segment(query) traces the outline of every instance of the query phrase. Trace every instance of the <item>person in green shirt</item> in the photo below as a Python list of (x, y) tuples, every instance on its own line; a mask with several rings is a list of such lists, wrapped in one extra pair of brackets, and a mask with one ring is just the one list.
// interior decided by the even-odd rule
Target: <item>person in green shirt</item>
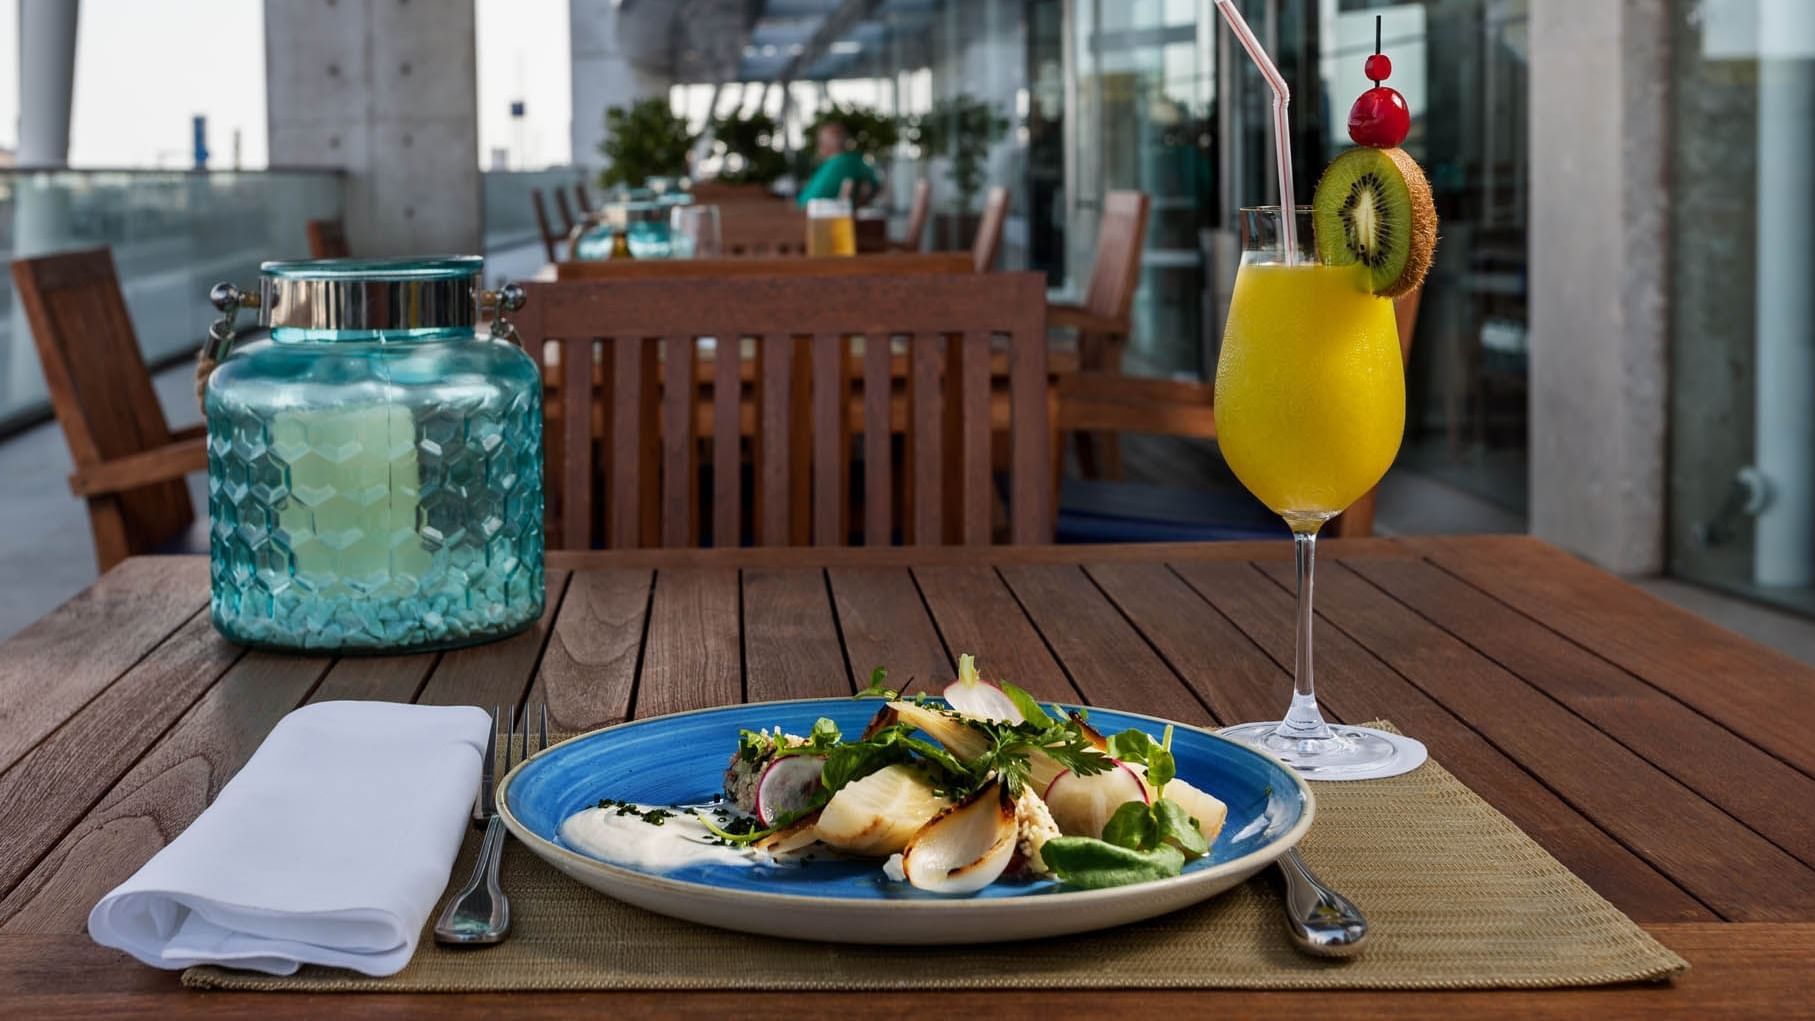
[(796, 195), (796, 202), (803, 207), (812, 199), (840, 197), (847, 180), (852, 188), (849, 195), (853, 208), (863, 207), (873, 201), (881, 193), (881, 182), (873, 167), (857, 152), (850, 148), (849, 130), (842, 122), (828, 121), (817, 130), (816, 145), (821, 162), (811, 177)]

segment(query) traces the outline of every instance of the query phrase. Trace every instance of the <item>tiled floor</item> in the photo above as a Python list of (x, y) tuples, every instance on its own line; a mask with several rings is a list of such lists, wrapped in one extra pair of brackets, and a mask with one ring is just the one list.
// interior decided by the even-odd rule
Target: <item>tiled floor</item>
[[(66, 487), (70, 461), (60, 431), (52, 422), (0, 442), (0, 636), (4, 640), (93, 582), (96, 572), (85, 509)], [(1390, 476), (1380, 496), (1375, 527), (1383, 534), (1427, 534), (1464, 531), (1503, 532), (1523, 530), (1520, 519), (1427, 476), (1401, 471)], [(1660, 597), (1815, 665), (1815, 621), (1771, 610), (1672, 579), (1641, 579), (1637, 583)], [(154, 382), (172, 427), (199, 421), (189, 365), (178, 365), (159, 374)], [(199, 514), (206, 514), (205, 482), (198, 474), (189, 480)]]

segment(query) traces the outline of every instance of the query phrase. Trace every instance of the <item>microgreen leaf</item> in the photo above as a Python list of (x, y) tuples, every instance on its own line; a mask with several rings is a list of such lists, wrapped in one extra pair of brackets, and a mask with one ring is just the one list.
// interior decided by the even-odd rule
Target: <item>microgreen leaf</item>
[(1103, 827), (1102, 836), (1104, 841), (1118, 846), (1135, 850), (1148, 850), (1158, 845), (1162, 838), (1160, 823), (1147, 804), (1139, 801), (1130, 801), (1120, 805)]
[(1000, 688), (1021, 714), (1025, 721), (1043, 727), (1050, 726), (1054, 721), (1027, 691), (1005, 681), (1000, 683)]
[(1059, 837), (1047, 841), (1041, 848), (1041, 858), (1066, 883), (1084, 889), (1097, 889), (1177, 876), (1184, 865), (1184, 854), (1167, 843), (1149, 850), (1135, 850), (1088, 837)]
[(876, 666), (870, 673), (868, 687), (857, 693), (857, 697), (880, 697), (888, 699), (894, 699), (899, 697), (899, 691), (886, 687), (887, 675), (887, 669), (882, 666)]
[(1195, 818), (1189, 815), (1181, 805), (1168, 799), (1158, 798), (1151, 807), (1151, 814), (1156, 821), (1160, 839), (1177, 848), (1189, 858), (1200, 857), (1208, 852), (1208, 843)]

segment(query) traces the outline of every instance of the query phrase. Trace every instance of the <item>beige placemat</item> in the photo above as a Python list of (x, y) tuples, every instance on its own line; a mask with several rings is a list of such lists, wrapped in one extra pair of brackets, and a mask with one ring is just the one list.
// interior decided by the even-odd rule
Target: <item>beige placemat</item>
[[(1455, 989), (1576, 986), (1666, 978), (1688, 966), (1576, 877), (1514, 825), (1433, 761), (1407, 776), (1377, 781), (1314, 784), (1319, 815), (1302, 848), (1313, 868), (1366, 912), (1373, 931), (1366, 951), (1342, 963), (1307, 958), (1294, 950), (1284, 930), (1278, 889), (1270, 876), (1260, 877), (1209, 902), (1162, 918), (1096, 934), (1019, 943), (949, 948), (848, 946), (751, 937), (654, 915), (584, 888), (514, 844), (505, 855), (504, 884), (512, 902), (513, 935), (495, 948), (451, 950), (436, 946), (427, 932), (410, 966), (385, 980), (312, 966), (285, 978), (201, 966), (184, 972), (183, 982), (193, 987), (280, 991), (469, 992), (530, 989), (791, 989), (878, 990), (1005, 988)], [(479, 840), (470, 837), (454, 874), (464, 880)]]

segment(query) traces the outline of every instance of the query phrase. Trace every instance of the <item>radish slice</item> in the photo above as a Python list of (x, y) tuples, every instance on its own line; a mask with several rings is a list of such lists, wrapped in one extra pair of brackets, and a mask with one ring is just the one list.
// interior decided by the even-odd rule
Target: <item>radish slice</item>
[(1024, 722), (1025, 718), (1009, 697), (998, 687), (982, 680), (975, 667), (974, 657), (964, 653), (960, 657), (959, 678), (943, 690), (944, 699), (956, 710), (964, 715), (977, 719), (1014, 724)]
[(1000, 877), (1014, 856), (1017, 843), (1016, 806), (998, 780), (991, 782), (962, 804), (939, 815), (919, 830), (903, 850), (901, 866), (905, 878), (915, 887), (937, 893), (963, 894), (978, 891)]
[(764, 769), (758, 781), (754, 813), (765, 826), (773, 825), (779, 818), (805, 809), (822, 786), (821, 779), (824, 757), (798, 755), (774, 758)]
[(1125, 764), (1117, 761), (1114, 768), (1093, 775), (1081, 776), (1068, 770), (1060, 773), (1048, 786), (1043, 797), (1056, 824), (1065, 835), (1100, 838), (1104, 827), (1115, 811), (1128, 802), (1150, 803), (1148, 789), (1139, 776)]

